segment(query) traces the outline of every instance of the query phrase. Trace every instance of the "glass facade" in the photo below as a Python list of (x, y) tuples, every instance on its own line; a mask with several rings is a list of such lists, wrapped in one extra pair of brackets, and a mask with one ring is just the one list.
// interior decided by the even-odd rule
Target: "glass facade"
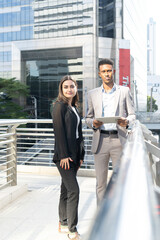
[[(22, 61), (25, 66), (26, 71), (25, 76), (26, 81), (27, 85), (29, 85), (31, 90), (30, 94), (37, 99), (37, 110), (38, 118), (51, 118), (50, 110), (50, 106), (52, 101), (56, 100), (58, 93), (58, 86), (61, 79), (64, 75), (69, 75), (77, 81), (80, 100), (80, 108), (82, 111), (83, 91), (83, 82), (82, 73), (83, 75), (82, 66), (82, 48), (78, 48), (56, 49), (52, 49), (37, 51), (27, 51), (22, 52)], [(29, 105), (31, 100), (29, 97), (28, 101)]]
[[(142, 90), (145, 75), (144, 56), (141, 49), (142, 44), (138, 44), (144, 38), (140, 38), (141, 34), (141, 28), (137, 27), (142, 20), (135, 16), (142, 16), (138, 7), (140, 3), (136, 0), (119, 1), (113, 0), (34, 0), (0, 0), (0, 77), (5, 78), (14, 77), (29, 85), (32, 95), (37, 98), (38, 108), (38, 118), (50, 118), (49, 108), (52, 99), (57, 98), (58, 88), (58, 84), (62, 76), (69, 74), (78, 81), (81, 105), (86, 101), (82, 99), (84, 95), (84, 89), (88, 88), (88, 90), (98, 85), (97, 72), (97, 64), (98, 58), (105, 57), (111, 57), (114, 59), (119, 59), (116, 55), (116, 48), (113, 43), (114, 38), (118, 39), (122, 39), (122, 28), (124, 28), (124, 38), (129, 40), (133, 39), (131, 53), (133, 55), (135, 64), (133, 68), (136, 73), (135, 79), (142, 82), (139, 86)], [(134, 55), (138, 52), (142, 53), (138, 61)], [(134, 17), (133, 19), (135, 23), (131, 24), (131, 12)], [(124, 18), (121, 22), (123, 12)], [(136, 5), (137, 9), (133, 10)], [(138, 49), (135, 45), (140, 46)], [(146, 93), (142, 92), (141, 96)], [(138, 36), (136, 39), (132, 37)], [(144, 73), (142, 75), (142, 68)]]
[(46, 38), (55, 37), (70, 36), (88, 34), (93, 34), (93, 0), (73, 0), (68, 1), (64, 0), (58, 1), (41, 1), (35, 0), (33, 5), (34, 9), (34, 38)]
[(9, 51), (3, 51), (5, 52), (0, 52), (0, 62), (11, 62), (11, 52)]
[[(94, 0), (44, 0), (0, 0), (0, 43), (4, 44), (5, 43), (7, 47), (0, 47), (0, 61), (2, 64), (0, 67), (0, 76), (5, 78), (14, 77), (18, 71), (22, 71), (21, 81), (25, 82), (30, 88), (30, 93), (37, 99), (38, 111), (38, 118), (50, 118), (50, 107), (51, 101), (57, 97), (59, 81), (64, 75), (68, 74), (78, 81), (81, 110), (82, 111), (83, 94), (82, 63), (82, 47), (66, 49), (62, 45), (62, 49), (55, 49), (53, 43), (53, 48), (48, 50), (41, 50), (46, 47), (41, 46), (40, 50), (24, 51), (20, 52), (21, 67), (17, 70), (16, 62), (18, 61), (16, 56), (18, 53), (16, 47), (13, 52), (12, 42), (22, 41), (28, 50), (30, 43), (28, 40), (38, 40), (39, 42), (43, 39), (51, 39), (58, 38), (82, 35), (93, 34), (94, 12), (93, 14)], [(9, 48), (6, 51), (5, 48)]]
[[(0, 6), (3, 10), (0, 14), (0, 28), (6, 28), (6, 30), (0, 32), (0, 42), (5, 42), (21, 40), (37, 39), (59, 37), (89, 34), (93, 34), (93, 0), (62, 0), (58, 2), (57, 0), (50, 0), (46, 1), (36, 0), (21, 0), (4, 1), (0, 0)], [(7, 32), (7, 27), (11, 28)], [(7, 9), (7, 7), (12, 7), (12, 11), (11, 8)], [(19, 29), (16, 28), (19, 27)]]
[(115, 24), (114, 20), (115, 16), (115, 0), (100, 0), (99, 3), (99, 36), (102, 37), (114, 38), (115, 37), (115, 33), (114, 28), (115, 30)]
[(21, 6), (25, 5), (30, 4), (34, 1), (32, 0), (0, 0), (0, 8), (11, 7), (17, 6)]
[[(28, 4), (32, 4), (33, 0), (31, 1), (21, 0), (23, 1), (13, 1), (13, 3), (10, 1), (1, 1), (0, 3), (0, 7), (2, 6), (3, 11), (1, 11), (0, 16), (0, 29), (4, 29), (4, 31), (1, 30), (0, 35), (0, 42), (7, 42), (21, 40), (26, 40), (31, 39), (33, 38), (34, 20), (34, 13), (32, 5)], [(12, 8), (6, 8), (9, 7), (12, 6)]]
[[(93, 0), (62, 0), (58, 2), (57, 0), (48, 0), (44, 1), (38, 0), (11, 0), (7, 1), (3, 0), (0, 0), (0, 8), (5, 9), (0, 14), (0, 28), (5, 28), (10, 27), (10, 30), (0, 31), (0, 42), (7, 42), (21, 40), (37, 39), (57, 37), (71, 36), (89, 34), (93, 34), (93, 21), (94, 23), (93, 4), (94, 4)], [(115, 0), (99, 0), (99, 36), (104, 37), (114, 38), (115, 33), (114, 32), (115, 22), (114, 24), (115, 10)], [(12, 7), (12, 10), (9, 8), (6, 7)]]

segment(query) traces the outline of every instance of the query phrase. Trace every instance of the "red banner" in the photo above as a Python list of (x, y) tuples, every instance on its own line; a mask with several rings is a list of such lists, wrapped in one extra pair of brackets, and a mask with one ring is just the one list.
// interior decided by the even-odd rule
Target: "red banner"
[(121, 85), (126, 86), (130, 88), (130, 49), (119, 49), (119, 85)]

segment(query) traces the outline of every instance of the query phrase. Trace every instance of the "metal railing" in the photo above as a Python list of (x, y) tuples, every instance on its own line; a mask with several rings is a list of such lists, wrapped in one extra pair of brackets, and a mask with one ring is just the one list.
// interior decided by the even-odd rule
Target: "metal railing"
[[(157, 141), (149, 130), (137, 120), (130, 132), (120, 160), (120, 166), (115, 169), (107, 188), (106, 196), (97, 214), (96, 220), (92, 230), (89, 234), (87, 240), (93, 240), (106, 239), (106, 235), (108, 240), (152, 240), (158, 240), (160, 235), (159, 228), (159, 222), (156, 215), (157, 211), (156, 209), (157, 201), (155, 195), (155, 191), (160, 195), (160, 150), (158, 146)], [(17, 184), (17, 164), (27, 165), (32, 164), (32, 165), (53, 166), (52, 159), (54, 151), (54, 136), (52, 126), (52, 120), (0, 120), (0, 189), (8, 185), (12, 186)], [(92, 130), (83, 127), (83, 132), (86, 152), (84, 168), (94, 169), (93, 157), (91, 152), (92, 134)]]
[[(8, 179), (6, 184), (11, 183), (11, 185), (16, 185), (16, 171), (11, 171), (17, 167), (15, 163), (23, 165), (50, 166), (54, 166), (52, 161), (54, 150), (54, 136), (52, 124), (52, 119), (40, 120), (36, 119), (36, 120), (31, 119), (25, 120), (14, 120), (0, 120), (0, 164), (1, 172), (0, 181), (0, 186), (5, 186), (5, 180)], [(160, 165), (159, 158), (157, 159), (159, 148), (155, 145), (157, 140), (153, 137), (151, 132), (143, 124), (143, 130), (144, 138), (149, 150), (149, 154), (152, 164), (152, 174), (155, 182), (159, 187), (160, 178), (159, 169)], [(83, 123), (83, 132), (86, 152), (85, 157), (84, 165), (81, 167), (89, 169), (94, 169), (94, 163), (93, 156), (91, 152), (92, 136), (92, 130), (85, 127), (84, 120)], [(110, 161), (110, 169), (112, 169), (112, 165)], [(5, 172), (7, 174), (5, 177)]]
[(89, 240), (132, 240), (159, 240), (160, 236), (160, 224), (156, 207), (158, 206), (158, 201), (154, 189), (154, 183), (157, 189), (159, 185), (158, 176), (160, 173), (157, 171), (153, 171), (155, 163), (151, 157), (149, 160), (149, 155), (158, 157), (156, 163), (160, 161), (160, 149), (155, 145), (157, 145), (156, 141), (149, 130), (137, 120), (130, 133), (116, 169), (114, 169), (113, 174), (107, 188), (105, 197), (98, 211), (91, 229), (86, 239)]
[[(54, 149), (54, 136), (52, 124), (52, 120), (28, 120), (28, 125), (24, 128), (17, 128), (17, 163), (20, 164), (25, 165), (48, 166), (53, 166), (55, 165), (52, 160), (53, 159)], [(92, 135), (92, 130), (90, 129), (83, 128), (83, 132), (85, 148), (85, 160), (82, 166), (83, 168), (87, 168), (92, 169), (94, 168), (93, 154), (91, 153)], [(35, 122), (36, 124), (37, 128), (35, 128)]]
[(16, 166), (17, 168), (16, 155), (16, 127), (21, 124), (27, 122), (24, 120), (0, 120), (0, 189), (1, 189), (6, 186), (9, 185), (13, 186), (17, 184), (17, 171)]
[(157, 112), (138, 112), (136, 113), (136, 117), (140, 122), (147, 123), (159, 123), (160, 121), (160, 114)]
[[(52, 162), (54, 151), (54, 135), (53, 131), (52, 120), (29, 120), (1, 120), (0, 123), (0, 189), (7, 185), (16, 185), (17, 181), (17, 164), (20, 165), (45, 166), (52, 167), (56, 165)], [(83, 169), (94, 169), (94, 163), (93, 156), (91, 152), (92, 136), (92, 130), (84, 127), (83, 132), (85, 148), (85, 160), (82, 166)]]

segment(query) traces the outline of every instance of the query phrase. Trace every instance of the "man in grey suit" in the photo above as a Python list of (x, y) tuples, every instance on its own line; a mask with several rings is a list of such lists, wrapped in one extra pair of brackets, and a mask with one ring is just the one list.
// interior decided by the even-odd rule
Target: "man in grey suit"
[[(118, 160), (121, 154), (123, 145), (125, 144), (126, 138), (128, 133), (127, 129), (129, 125), (133, 124), (135, 117), (134, 105), (130, 91), (128, 87), (119, 86), (114, 83), (113, 76), (114, 76), (113, 61), (109, 59), (102, 59), (98, 65), (99, 71), (99, 75), (102, 80), (102, 85), (99, 87), (89, 91), (88, 94), (88, 110), (86, 118), (86, 123), (89, 127), (93, 129), (93, 134), (92, 151), (94, 154), (95, 167), (97, 184), (96, 183), (97, 204), (101, 201), (105, 193), (107, 180), (109, 159), (112, 158), (112, 165), (114, 169)], [(113, 117), (115, 116), (120, 116), (116, 123), (105, 123), (105, 124), (101, 121), (96, 120), (96, 118), (105, 117)]]

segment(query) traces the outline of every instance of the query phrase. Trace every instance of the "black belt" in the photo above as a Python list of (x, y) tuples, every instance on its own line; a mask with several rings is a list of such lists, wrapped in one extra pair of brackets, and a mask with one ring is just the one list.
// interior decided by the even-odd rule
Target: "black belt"
[(115, 134), (115, 135), (119, 133), (118, 132), (117, 130), (106, 131), (108, 130), (102, 130), (100, 131), (102, 134), (106, 134), (110, 135)]

